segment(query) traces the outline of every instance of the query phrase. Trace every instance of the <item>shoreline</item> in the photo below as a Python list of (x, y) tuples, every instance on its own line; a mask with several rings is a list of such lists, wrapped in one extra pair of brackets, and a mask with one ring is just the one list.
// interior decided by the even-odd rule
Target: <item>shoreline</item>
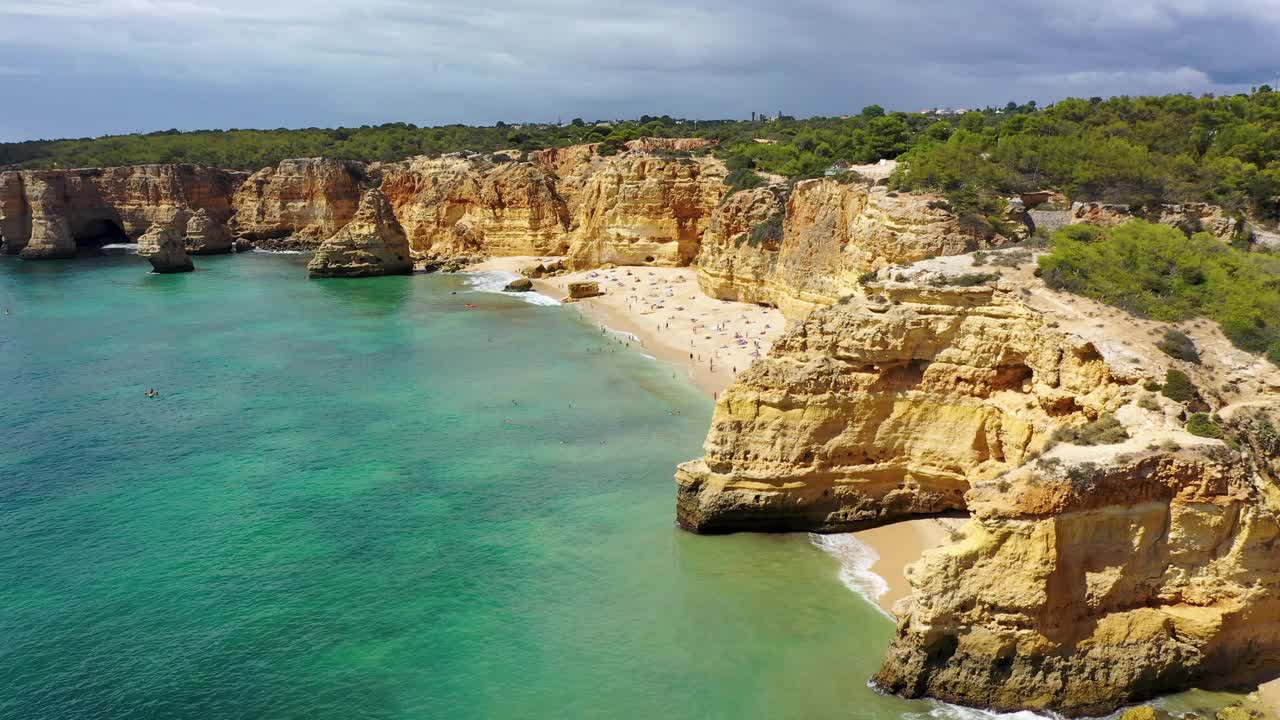
[[(635, 336), (634, 341), (644, 352), (681, 370), (698, 388), (714, 398), (732, 383), (737, 373), (748, 368), (757, 357), (763, 357), (788, 326), (779, 310), (747, 303), (720, 300), (704, 295), (698, 285), (694, 268), (627, 266), (604, 270), (589, 270), (533, 280), (534, 291), (561, 302), (568, 295), (568, 283), (583, 281), (598, 282), (604, 294), (572, 303), (586, 318), (615, 331)], [(518, 275), (522, 268), (555, 258), (504, 257), (490, 259), (466, 269), (470, 272), (503, 272)]]
[[(634, 337), (624, 343), (673, 366), (713, 399), (759, 356), (764, 356), (788, 325), (779, 310), (746, 303), (718, 300), (701, 293), (694, 268), (627, 266), (604, 270), (579, 271), (555, 277), (533, 280), (534, 291), (560, 302), (567, 296), (569, 282), (598, 281), (606, 294), (572, 303), (585, 317), (613, 331)], [(904, 570), (924, 553), (948, 540), (950, 532), (963, 520), (951, 518), (918, 518), (855, 533), (830, 535), (831, 544), (815, 543), (837, 558), (844, 583), (893, 618), (893, 606), (911, 593)], [(520, 269), (556, 259), (532, 257), (495, 257), (466, 269), (471, 272), (501, 272), (519, 276)], [(866, 551), (840, 538), (852, 538), (871, 550), (869, 563)], [(744, 346), (736, 336), (747, 338)]]

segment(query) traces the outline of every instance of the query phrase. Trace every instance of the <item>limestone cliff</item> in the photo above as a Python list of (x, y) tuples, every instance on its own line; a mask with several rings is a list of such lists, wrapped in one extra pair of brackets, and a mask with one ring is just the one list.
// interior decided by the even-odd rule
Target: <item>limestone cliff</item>
[(1013, 293), (986, 287), (937, 287), (890, 283), (868, 298), (857, 297), (809, 315), (720, 396), (702, 459), (679, 466), (677, 519), (682, 526), (700, 532), (816, 530), (829, 531), (859, 529), (909, 515), (964, 509), (964, 494), (973, 480), (1001, 475), (1039, 450), (1055, 427), (1097, 417), (1120, 401), (1124, 390), (1091, 343), (1052, 331), (1039, 313), (1025, 306)]
[(409, 243), (382, 192), (377, 189), (369, 189), (363, 196), (355, 216), (346, 226), (322, 243), (307, 266), (310, 277), (362, 277), (397, 274), (408, 274), (412, 272)]
[[(696, 262), (699, 268), (699, 285), (706, 293), (727, 299), (749, 295), (753, 301), (775, 305), (791, 318), (800, 318), (814, 308), (829, 305), (859, 288), (858, 277), (869, 271), (892, 264), (908, 263), (934, 256), (949, 255), (1006, 244), (1012, 239), (982, 236), (965, 230), (938, 195), (894, 193), (886, 188), (859, 181), (850, 182), (830, 178), (799, 182), (787, 199), (778, 242), (766, 243), (741, 242), (718, 232), (708, 234)], [(739, 230), (742, 217), (754, 217), (744, 206), (756, 206), (755, 215), (775, 213), (773, 200), (756, 189), (730, 198), (716, 209), (718, 214), (728, 216), (712, 225)]]
[(494, 165), (482, 159), (453, 156), (441, 158), (415, 158), (400, 168), (389, 170), (383, 178), (381, 187), (408, 237), (414, 257), (484, 253), (497, 256), (562, 254), (568, 250), (569, 220), (565, 204), (556, 191), (555, 177), (536, 164), (511, 162)]
[(32, 248), (23, 257), (51, 257), (72, 255), (78, 245), (93, 246), (136, 239), (155, 223), (181, 231), (193, 214), (203, 211), (213, 223), (224, 223), (231, 214), (231, 196), (242, 177), (237, 173), (190, 165), (141, 165), (137, 166), (71, 170), (15, 171), (0, 173), (0, 234), (6, 252), (22, 254), (30, 242)]
[[(1105, 307), (1051, 293), (1025, 272), (973, 287), (957, 286), (928, 268), (958, 267), (964, 257), (933, 260), (868, 281), (865, 293), (809, 314), (719, 398), (703, 457), (677, 469), (677, 519), (682, 526), (699, 532), (848, 530), (951, 509), (972, 514), (954, 541), (929, 552), (907, 571), (914, 594), (898, 605), (899, 629), (875, 682), (883, 691), (1005, 710), (1029, 708), (1071, 715), (1103, 715), (1122, 705), (1179, 689), (1255, 682), (1280, 675), (1280, 398), (1276, 368), (1233, 348), (1213, 331), (1195, 327), (1202, 365), (1181, 364), (1156, 350), (1158, 323), (1112, 316)], [(1214, 408), (1226, 441), (1188, 433), (1188, 407), (1147, 389), (1174, 363), (1188, 373)]]
[(907, 572), (915, 592), (904, 608), (897, 634), (876, 681), (882, 689), (912, 697), (927, 696), (998, 709), (1050, 709), (1069, 715), (1102, 715), (1125, 703), (1192, 686), (1213, 687), (1271, 679), (1280, 671), (1280, 552), (1279, 489), (1274, 480), (1219, 442), (1182, 438), (1185, 449), (1138, 448), (1122, 454), (1105, 450), (1045, 458), (1002, 477), (978, 481), (967, 497), (972, 516), (956, 542), (930, 552)]
[(302, 249), (313, 249), (348, 223), (356, 212), (366, 178), (366, 167), (362, 163), (325, 158), (282, 160), (277, 166), (265, 168), (249, 176), (235, 193), (232, 202), (234, 213), (230, 226), (234, 235), (263, 247)]
[(569, 252), (570, 264), (577, 268), (594, 267), (601, 264), (682, 266), (690, 263), (697, 254), (703, 234), (724, 192), (723, 181), (727, 173), (722, 162), (710, 157), (686, 158), (666, 158), (630, 152), (614, 156), (593, 158), (576, 166), (571, 174), (561, 179), (560, 192), (565, 199), (573, 225), (573, 236)]
[(764, 187), (732, 193), (713, 212), (696, 258), (699, 286), (705, 294), (719, 299), (773, 305), (777, 302), (774, 285), (778, 256), (784, 233), (785, 193), (782, 187)]

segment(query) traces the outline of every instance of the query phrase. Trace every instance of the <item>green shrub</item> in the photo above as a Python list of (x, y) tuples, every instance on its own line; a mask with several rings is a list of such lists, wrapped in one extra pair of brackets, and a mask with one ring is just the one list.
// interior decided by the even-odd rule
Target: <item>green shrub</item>
[(1142, 395), (1137, 402), (1138, 407), (1149, 411), (1158, 412), (1162, 409), (1153, 395)]
[(1206, 413), (1195, 413), (1190, 416), (1186, 425), (1186, 430), (1192, 434), (1201, 437), (1219, 439), (1223, 438), (1223, 432), (1221, 427)]
[(1280, 259), (1236, 250), (1201, 232), (1189, 238), (1174, 228), (1137, 221), (1106, 230), (1070, 225), (1052, 236), (1052, 252), (1038, 259), (1043, 278), (1050, 287), (1091, 297), (1140, 315), (1171, 322), (1202, 316), (1219, 322), (1225, 335), (1239, 348), (1256, 353), (1266, 352), (1275, 362), (1280, 360), (1270, 352), (1280, 341)]
[(1176, 368), (1171, 368), (1167, 371), (1165, 383), (1161, 389), (1162, 395), (1180, 403), (1186, 403), (1194, 399), (1197, 394), (1195, 387), (1186, 373)]
[(727, 187), (726, 196), (733, 193), (743, 190), (752, 189), (759, 187), (765, 184), (765, 179), (750, 169), (742, 168), (731, 172), (725, 179), (725, 183)]
[(985, 284), (995, 280), (1000, 277), (998, 273), (967, 273), (958, 275), (945, 275), (934, 281), (934, 284), (940, 286), (945, 285), (963, 287), (971, 287)]
[(1175, 329), (1167, 329), (1161, 341), (1157, 343), (1157, 347), (1166, 354), (1177, 359), (1197, 364), (1201, 361), (1195, 343), (1184, 333)]
[(747, 243), (754, 247), (762, 246), (768, 249), (775, 249), (782, 243), (784, 227), (784, 215), (781, 211), (772, 215), (764, 221), (754, 226), (748, 234)]
[(1061, 427), (1054, 431), (1050, 438), (1049, 445), (1053, 446), (1059, 443), (1088, 446), (1117, 444), (1129, 439), (1129, 435), (1122, 424), (1112, 414), (1106, 414), (1093, 421), (1081, 426), (1073, 427)]

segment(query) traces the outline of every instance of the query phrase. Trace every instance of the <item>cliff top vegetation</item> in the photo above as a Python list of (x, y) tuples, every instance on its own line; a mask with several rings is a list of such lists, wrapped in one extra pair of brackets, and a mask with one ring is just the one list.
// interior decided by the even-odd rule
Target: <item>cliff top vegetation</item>
[(78, 167), (183, 162), (254, 171), (288, 157), (322, 156), (371, 161), (392, 161), (415, 155), (434, 155), (456, 151), (532, 150), (604, 141), (612, 148), (638, 137), (702, 137), (719, 141), (714, 152), (730, 163), (730, 169), (769, 172), (791, 177), (816, 177), (843, 163), (869, 163), (896, 158), (903, 161), (891, 182), (900, 189), (944, 192), (957, 208), (976, 210), (993, 195), (1051, 187), (1078, 199), (1137, 205), (1202, 200), (1266, 220), (1280, 220), (1280, 94), (1265, 85), (1249, 95), (1070, 98), (1041, 109), (1032, 102), (953, 115), (889, 112), (874, 104), (851, 116), (799, 119), (784, 117), (763, 121), (692, 121), (650, 116), (627, 122), (591, 123), (576, 119), (569, 124), (419, 127), (405, 123), (330, 129), (164, 131), (155, 133), (0, 144), (0, 167)]

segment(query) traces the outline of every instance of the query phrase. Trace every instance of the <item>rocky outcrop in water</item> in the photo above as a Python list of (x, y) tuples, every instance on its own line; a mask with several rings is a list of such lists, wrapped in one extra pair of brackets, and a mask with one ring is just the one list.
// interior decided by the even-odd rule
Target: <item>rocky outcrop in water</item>
[(75, 253), (75, 247), (134, 241), (155, 223), (182, 231), (192, 214), (203, 211), (213, 223), (224, 223), (232, 213), (231, 196), (243, 176), (238, 173), (190, 165), (143, 165), (92, 169), (0, 172), (0, 236), (3, 240), (5, 252), (30, 257), (65, 257)]
[(152, 265), (154, 272), (162, 274), (188, 272), (194, 270), (194, 266), (186, 251), (182, 236), (171, 227), (156, 223), (138, 239), (138, 254), (148, 260)]
[(235, 213), (230, 225), (233, 235), (268, 249), (313, 249), (350, 222), (358, 207), (366, 178), (366, 166), (362, 163), (325, 158), (286, 159), (275, 166), (262, 169), (249, 176), (240, 186), (233, 198)]
[(225, 254), (233, 251), (234, 241), (225, 223), (217, 220), (206, 210), (202, 208), (195, 211), (188, 220), (185, 227), (184, 238), (187, 253), (197, 255)]
[(412, 273), (412, 264), (408, 241), (383, 193), (377, 189), (370, 189), (363, 195), (358, 209), (351, 221), (339, 231), (323, 242), (308, 265), (310, 277), (362, 277)]

